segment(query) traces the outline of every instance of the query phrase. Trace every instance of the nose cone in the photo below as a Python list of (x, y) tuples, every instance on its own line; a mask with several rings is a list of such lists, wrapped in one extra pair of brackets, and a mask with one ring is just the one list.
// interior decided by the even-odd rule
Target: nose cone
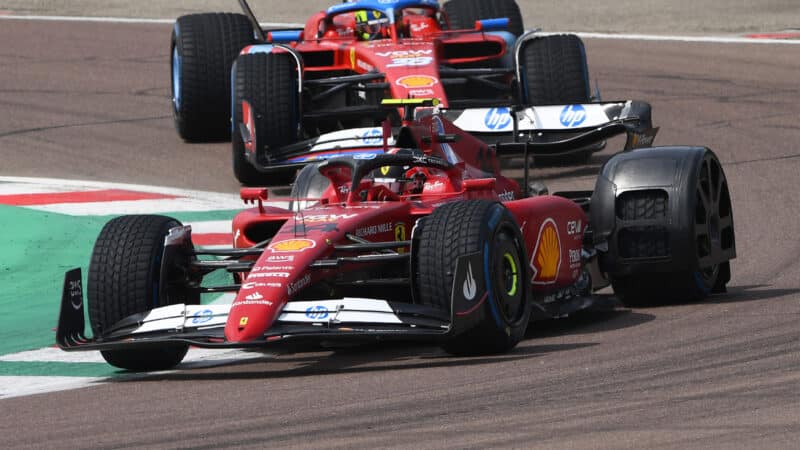
[[(233, 306), (229, 314), (224, 332), (226, 340), (230, 342), (248, 342), (262, 337), (269, 326), (272, 322), (272, 311), (274, 305), (264, 304), (254, 304), (240, 303)], [(273, 302), (266, 300), (270, 303), (274, 303)]]

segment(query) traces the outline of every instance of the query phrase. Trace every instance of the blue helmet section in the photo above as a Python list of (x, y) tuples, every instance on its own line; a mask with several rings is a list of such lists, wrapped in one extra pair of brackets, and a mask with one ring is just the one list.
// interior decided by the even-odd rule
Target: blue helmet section
[(365, 9), (378, 10), (390, 17), (393, 16), (392, 11), (407, 8), (416, 8), (425, 7), (439, 9), (439, 4), (438, 0), (356, 0), (356, 1), (334, 5), (328, 8), (326, 12), (328, 16)]

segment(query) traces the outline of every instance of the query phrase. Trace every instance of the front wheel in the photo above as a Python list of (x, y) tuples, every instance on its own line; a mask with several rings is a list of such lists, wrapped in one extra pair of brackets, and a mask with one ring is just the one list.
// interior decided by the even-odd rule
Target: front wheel
[(253, 30), (247, 17), (241, 14), (221, 13), (205, 13), (182, 16), (177, 19), (173, 28), (171, 43), (171, 85), (174, 122), (179, 135), (188, 142), (198, 142), (224, 140), (230, 136), (230, 71), (233, 63), (242, 48), (253, 43)]
[[(524, 41), (519, 56), (519, 77), (520, 97), (526, 104), (538, 106), (545, 105), (571, 105), (591, 102), (591, 93), (588, 67), (584, 45), (579, 36), (568, 34), (563, 35), (535, 36)], [(584, 117), (573, 110), (573, 114), (563, 117), (562, 122), (566, 127), (579, 127)]]
[(480, 0), (451, 0), (443, 4), (443, 8), (448, 17), (451, 29), (472, 29), (475, 25), (475, 21), (486, 19), (509, 18), (509, 31), (516, 36), (520, 36), (524, 31), (524, 25), (520, 9), (515, 0), (494, 0), (490, 1)]
[[(106, 224), (98, 237), (93, 250), (88, 277), (88, 311), (90, 324), (94, 335), (101, 337), (123, 318), (159, 307), (180, 303), (199, 304), (199, 293), (190, 290), (162, 289), (162, 285), (175, 280), (161, 280), (161, 268), (165, 237), (171, 228), (181, 226), (180, 222), (169, 217), (152, 215), (119, 216)], [(188, 349), (187, 344), (172, 344), (139, 349), (101, 351), (102, 356), (111, 365), (133, 371), (161, 370), (171, 368), (182, 361)]]
[(511, 349), (523, 338), (531, 313), (531, 304), (528, 300), (528, 289), (525, 250), (519, 227), (511, 214), (502, 204), (486, 200), (450, 202), (438, 208), (429, 216), (419, 221), (414, 231), (412, 255), (416, 301), (450, 312), (453, 322), (453, 336), (442, 345), (447, 352), (457, 355), (475, 355), (501, 353)]
[(242, 55), (237, 58), (233, 71), (234, 91), (232, 154), (234, 175), (244, 185), (275, 185), (288, 184), (296, 174), (293, 168), (267, 175), (260, 173), (248, 160), (248, 155), (260, 161), (270, 156), (271, 151), (295, 142), (297, 138), (299, 120), (299, 96), (297, 92), (297, 69), (294, 61), (289, 54), (257, 53)]

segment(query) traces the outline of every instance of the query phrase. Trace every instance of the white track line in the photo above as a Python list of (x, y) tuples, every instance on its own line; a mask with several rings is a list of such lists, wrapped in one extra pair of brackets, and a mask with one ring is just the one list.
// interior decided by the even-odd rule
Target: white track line
[(89, 377), (47, 376), (0, 376), (0, 399), (2, 399), (60, 391), (82, 388), (92, 385), (100, 384), (106, 378)]
[[(66, 352), (55, 347), (49, 347), (40, 349), (9, 354), (0, 356), (0, 361), (13, 362), (34, 362), (41, 363), (45, 362), (66, 363), (106, 363), (99, 351), (86, 351)], [(228, 361), (234, 358), (247, 359), (264, 357), (265, 353), (235, 349), (208, 349), (192, 347), (182, 363), (194, 363), (224, 361)]]
[[(4, 15), (0, 14), (0, 20), (23, 20), (46, 21), (90, 22), (107, 23), (140, 24), (171, 24), (175, 22), (175, 19), (163, 18), (134, 18), (112, 17), (71, 16), (51, 16), (29, 15)], [(305, 25), (301, 23), (289, 23), (261, 22), (260, 25), (267, 28), (301, 28)]]
[[(35, 376), (0, 376), (0, 400), (8, 398), (68, 390), (103, 384), (108, 381), (108, 377)], [(236, 349), (223, 349), (217, 350), (194, 348), (190, 348), (184, 361), (173, 370), (159, 373), (170, 373), (178, 370), (207, 368), (254, 359), (268, 359), (276, 357), (272, 353), (248, 351)], [(105, 363), (99, 352), (66, 352), (53, 348), (48, 348), (33, 351), (1, 356), (0, 361), (26, 362), (95, 363)], [(144, 378), (159, 372), (152, 372), (148, 374), (123, 374), (124, 378)]]
[(777, 44), (800, 45), (800, 40), (782, 39), (763, 39), (739, 37), (711, 36), (691, 36), (669, 35), (622, 34), (593, 33), (585, 32), (578, 32), (577, 35), (582, 38), (593, 39), (609, 39), (628, 40), (651, 41), (668, 41), (694, 43), (736, 44)]
[(178, 198), (174, 199), (138, 200), (123, 201), (70, 203), (26, 206), (26, 208), (47, 212), (75, 216), (92, 216), (126, 214), (146, 214), (176, 212), (197, 212), (235, 210), (243, 209), (243, 201), (215, 202), (197, 198)]
[(195, 190), (191, 190), (169, 187), (133, 184), (65, 179), (51, 178), (23, 177), (0, 176), (0, 183), (26, 183), (42, 185), (50, 185), (80, 188), (118, 189), (186, 197), (224, 201), (238, 200), (243, 205), (238, 194), (230, 194)]
[[(4, 189), (7, 185), (10, 193), (20, 193), (22, 187), (18, 184), (29, 184), (35, 186), (31, 194), (45, 188), (40, 186), (55, 186), (57, 190), (63, 192), (65, 188), (82, 189), (118, 189), (183, 197), (174, 201), (187, 202), (186, 206), (175, 205), (176, 209), (172, 211), (191, 211), (190, 206), (197, 208), (196, 211), (230, 210), (240, 210), (254, 206), (250, 204), (245, 204), (238, 194), (233, 194), (157, 186), (120, 183), (90, 181), (50, 178), (22, 177), (0, 176), (0, 193), (5, 193)], [(32, 207), (39, 210), (47, 207), (47, 211), (81, 215), (94, 213), (81, 214), (74, 212), (69, 206), (50, 208), (58, 205), (42, 205)], [(267, 201), (263, 204), (283, 208), (288, 208), (290, 202), (280, 199), (276, 201)], [(148, 202), (150, 200), (134, 200), (127, 203)], [(115, 210), (106, 210), (105, 214), (116, 214)], [(192, 199), (192, 205), (188, 205), (187, 199)], [(124, 200), (112, 203), (126, 203)], [(93, 203), (83, 203), (79, 205), (90, 205)], [(153, 200), (157, 202), (164, 202), (164, 200)], [(166, 209), (158, 209), (162, 211), (170, 211)], [(4, 187), (3, 183), (7, 183)]]

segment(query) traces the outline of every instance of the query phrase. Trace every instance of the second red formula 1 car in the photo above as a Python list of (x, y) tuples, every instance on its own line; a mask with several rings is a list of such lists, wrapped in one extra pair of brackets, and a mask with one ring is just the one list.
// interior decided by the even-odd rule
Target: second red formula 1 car
[[(310, 140), (344, 139), (341, 134), (327, 135), (343, 130), (368, 143), (378, 139), (382, 99), (438, 98), (443, 109), (458, 111), (498, 104), (555, 105), (583, 104), (592, 101), (585, 52), (581, 39), (573, 35), (544, 36), (535, 32), (524, 34), (520, 11), (514, 0), (451, 0), (441, 5), (435, 0), (361, 0), (337, 4), (310, 17), (303, 28), (292, 30), (262, 30), (247, 2), (240, 1), (244, 14), (209, 13), (180, 17), (174, 27), (172, 49), (172, 92), (176, 127), (183, 138), (192, 141), (231, 136), (233, 172), (244, 185), (268, 185), (288, 183), (307, 158), (302, 154), (297, 158), (286, 157), (287, 148), (296, 154)], [(511, 123), (503, 112), (483, 114), (482, 123), (495, 131), (507, 131)], [(581, 131), (581, 121), (567, 121), (566, 131)], [(603, 146), (595, 146), (583, 152), (586, 156)]]
[[(273, 205), (267, 188), (242, 188), (242, 198), (257, 205), (238, 214), (233, 221), (233, 249), (200, 249), (192, 244), (191, 228), (165, 216), (122, 216), (110, 221), (98, 237), (88, 274), (88, 298), (85, 304), (79, 269), (67, 273), (56, 338), (63, 350), (99, 350), (110, 364), (135, 371), (171, 368), (181, 361), (190, 345), (205, 347), (275, 347), (306, 343), (328, 343), (394, 339), (435, 341), (456, 356), (507, 352), (521, 340), (531, 318), (560, 317), (593, 304), (593, 292), (610, 284), (627, 305), (698, 299), (725, 289), (735, 248), (731, 201), (724, 172), (714, 153), (703, 147), (636, 148), (652, 138), (648, 105), (636, 101), (602, 106), (616, 117), (583, 134), (558, 142), (533, 143), (528, 140), (488, 145), (458, 127), (436, 107), (437, 100), (388, 100), (380, 140), (381, 153), (356, 152), (307, 165), (297, 176), (288, 204)], [(602, 169), (593, 192), (565, 192), (535, 196), (527, 187), (527, 168), (522, 184), (499, 173), (498, 157), (540, 155), (582, 145), (626, 132), (629, 151), (614, 156)], [(234, 291), (232, 304), (201, 304), (201, 295)], [(227, 270), (233, 283), (209, 285), (209, 273)], [(84, 306), (87, 302), (93, 338), (84, 337)], [(514, 130), (529, 111), (521, 109), (512, 116)], [(399, 107), (405, 111), (398, 123), (391, 122)]]

